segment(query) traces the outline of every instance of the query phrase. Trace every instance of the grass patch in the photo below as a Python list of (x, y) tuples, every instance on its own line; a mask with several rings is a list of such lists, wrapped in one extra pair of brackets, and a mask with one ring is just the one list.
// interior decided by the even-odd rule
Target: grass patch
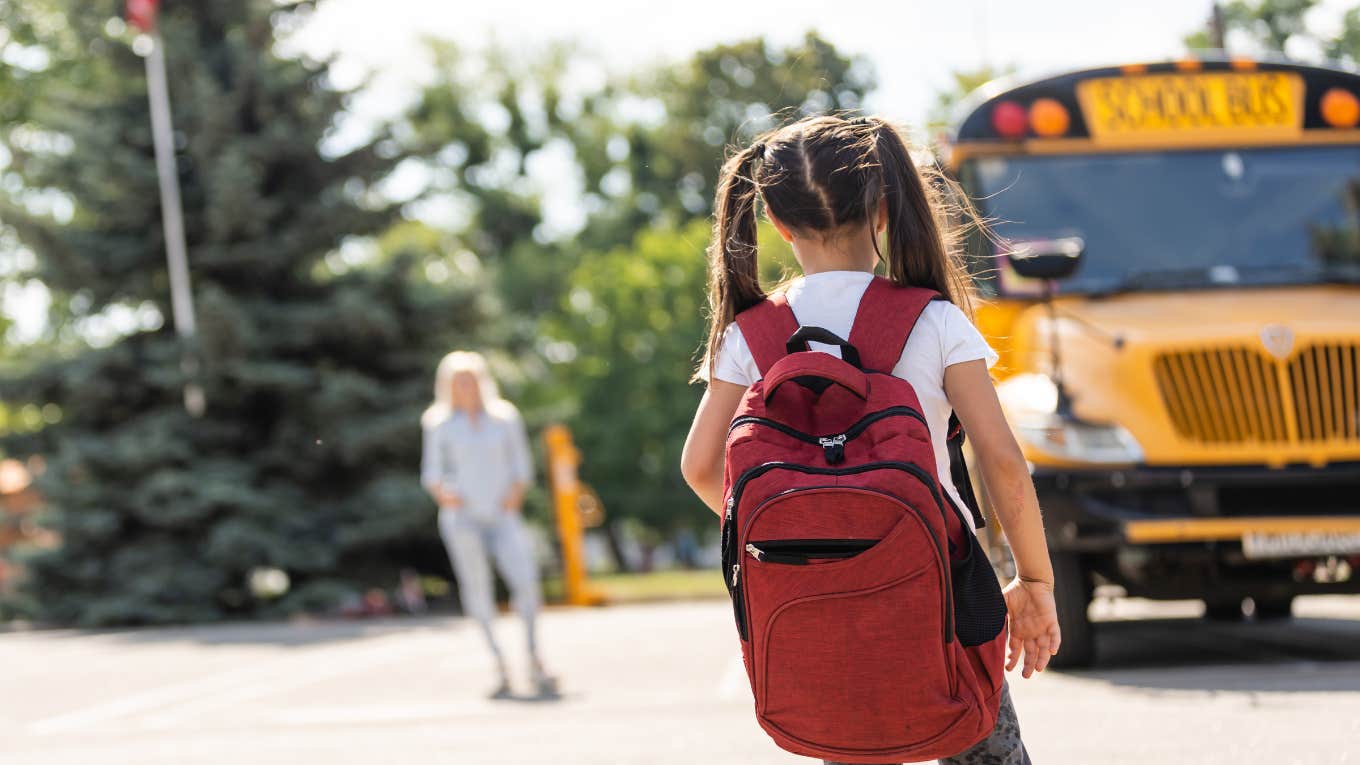
[[(692, 570), (676, 569), (641, 573), (622, 573), (595, 575), (589, 578), (591, 585), (604, 593), (609, 603), (617, 603), (716, 598), (726, 598), (727, 594), (721, 575), (716, 569), (702, 569)], [(548, 599), (561, 602), (563, 595), (561, 578), (554, 577), (544, 582), (544, 592)]]

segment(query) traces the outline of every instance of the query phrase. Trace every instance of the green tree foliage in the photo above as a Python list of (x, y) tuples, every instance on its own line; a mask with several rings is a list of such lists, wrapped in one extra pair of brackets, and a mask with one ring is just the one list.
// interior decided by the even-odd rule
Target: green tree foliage
[[(48, 503), (44, 521), (61, 533), (62, 545), (29, 561), (28, 604), (39, 618), (83, 624), (183, 621), (318, 605), (371, 582), (386, 583), (416, 537), (431, 539), (429, 503), (415, 482), (420, 443), (417, 420), (439, 351), (472, 338), (488, 309), (476, 272), (433, 256), (420, 236), (396, 237), (381, 258), (355, 238), (384, 230), (399, 213), (374, 190), (402, 157), (385, 132), (348, 151), (320, 151), (348, 97), (328, 84), (326, 63), (280, 58), (272, 52), (276, 31), (296, 23), (308, 4), (249, 0), (197, 0), (167, 4), (162, 14), (200, 333), (195, 346), (209, 405), (204, 418), (190, 418), (181, 406), (180, 346), (164, 318), (170, 314), (142, 61), (128, 46), (133, 33), (110, 21), (122, 4), (95, 0), (26, 0), (20, 5), (0, 1), (7, 25), (35, 55), (22, 76), (32, 97), (23, 121), (3, 127), (4, 145), (12, 157), (0, 217), (37, 256), (33, 271), (70, 309), (74, 326), (131, 312), (139, 318), (93, 346), (86, 345), (2, 381), (0, 399), (57, 412), (59, 422), (7, 441), (10, 453), (45, 453), (49, 466), (39, 486)], [(288, 571), (295, 587), (281, 604), (253, 597), (247, 579), (257, 566)], [(437, 285), (427, 277), (440, 269), (466, 272)]]
[[(577, 440), (586, 455), (585, 476), (600, 493), (611, 517), (633, 517), (658, 530), (693, 528), (712, 520), (712, 514), (695, 499), (677, 470), (684, 437), (703, 388), (689, 383), (706, 329), (706, 267), (703, 255), (710, 233), (710, 222), (695, 218), (681, 228), (655, 227), (642, 231), (632, 243), (606, 252), (587, 255), (571, 276), (560, 313), (544, 319), (547, 353), (557, 363), (554, 379), (561, 388), (573, 392), (571, 419)], [(777, 282), (793, 259), (788, 247), (766, 223), (760, 234), (762, 271), (768, 283)]]
[(703, 328), (705, 270), (701, 259), (709, 229), (704, 221), (695, 221), (681, 229), (647, 229), (630, 245), (587, 257), (571, 276), (562, 312), (544, 321), (551, 356), (559, 361), (555, 380), (575, 394), (572, 427), (586, 457), (585, 472), (604, 500), (611, 516), (635, 517), (660, 530), (694, 520), (695, 501), (677, 472), (686, 416), (691, 415), (702, 391), (686, 382), (692, 371), (691, 358)]
[(532, 164), (555, 151), (572, 155), (565, 133), (568, 121), (588, 118), (579, 100), (564, 97), (562, 84), (574, 55), (574, 47), (564, 44), (520, 56), (498, 47), (475, 55), (450, 42), (432, 42), (435, 75), (405, 118), (401, 131), (410, 154), (423, 159), (429, 175), (424, 195), (458, 214), (445, 225), (461, 245), (488, 264), (499, 292), (513, 310), (510, 320), (517, 321), (517, 339), (527, 342), (532, 338), (533, 318), (555, 304), (556, 290), (571, 268), (560, 252), (565, 237), (545, 224), (543, 189), (529, 173)]
[[(597, 87), (571, 86), (571, 75), (599, 64), (585, 51), (567, 42), (526, 54), (495, 48), (478, 57), (447, 41), (432, 45), (437, 73), (409, 114), (402, 130), (412, 153), (423, 156), (431, 168), (430, 195), (444, 195), (465, 213), (450, 231), (490, 264), (509, 307), (517, 314), (535, 316), (559, 304), (561, 286), (584, 252), (610, 249), (631, 241), (637, 232), (651, 226), (680, 226), (693, 217), (708, 216), (724, 146), (745, 140), (779, 120), (827, 110), (857, 108), (874, 84), (873, 70), (864, 59), (844, 56), (812, 32), (796, 45), (777, 48), (759, 38), (702, 50), (689, 59), (622, 76), (608, 77)], [(583, 225), (563, 230), (546, 222), (542, 189), (533, 182), (531, 166), (560, 152), (569, 159), (574, 176), (562, 180), (579, 185)]]
[(613, 125), (585, 124), (598, 132), (575, 131), (573, 139), (588, 170), (589, 190), (613, 201), (593, 218), (585, 239), (592, 246), (611, 246), (631, 237), (631, 233), (649, 225), (681, 225), (690, 218), (710, 215), (724, 146), (747, 143), (756, 134), (777, 124), (817, 113), (858, 110), (869, 92), (876, 86), (876, 74), (867, 59), (845, 55), (814, 32), (808, 32), (798, 44), (776, 48), (760, 37), (702, 50), (685, 62), (640, 73), (603, 94), (591, 111), (617, 112), (620, 100), (637, 100), (653, 109), (649, 117)]
[[(1321, 57), (1352, 66), (1360, 65), (1360, 7), (1349, 9), (1342, 14), (1340, 31), (1334, 36), (1319, 32), (1310, 25), (1310, 14), (1323, 5), (1318, 0), (1235, 0), (1222, 5), (1222, 16), (1229, 47), (1237, 39), (1245, 38), (1253, 48), (1252, 53), (1261, 52), (1277, 54), (1292, 53), (1291, 42), (1303, 42), (1302, 49), (1313, 51)], [(1188, 34), (1183, 40), (1189, 50), (1213, 48), (1208, 28)]]
[[(1318, 0), (1235, 0), (1222, 6), (1222, 14), (1225, 31), (1240, 30), (1269, 51), (1283, 53), (1290, 39), (1296, 36), (1307, 34), (1305, 15), (1318, 4)], [(1208, 48), (1208, 35), (1203, 40)]]

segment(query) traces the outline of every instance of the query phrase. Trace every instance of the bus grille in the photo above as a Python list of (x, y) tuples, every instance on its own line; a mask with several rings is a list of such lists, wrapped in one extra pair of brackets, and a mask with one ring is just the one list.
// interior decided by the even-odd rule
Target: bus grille
[(1318, 344), (1305, 347), (1284, 362), (1248, 347), (1235, 347), (1167, 352), (1154, 358), (1154, 376), (1174, 428), (1182, 438), (1208, 444), (1274, 444), (1360, 441), (1360, 344)]

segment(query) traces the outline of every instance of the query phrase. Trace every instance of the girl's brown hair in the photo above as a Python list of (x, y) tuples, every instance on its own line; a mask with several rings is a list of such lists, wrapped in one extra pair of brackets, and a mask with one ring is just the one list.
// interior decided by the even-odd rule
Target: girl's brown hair
[(709, 286), (710, 324), (704, 360), (696, 377), (711, 376), (724, 331), (738, 313), (765, 298), (758, 274), (756, 201), (758, 197), (773, 216), (800, 235), (829, 239), (868, 223), (875, 232), (881, 204), (886, 201), (886, 253), (876, 235), (871, 238), (886, 276), (898, 284), (931, 288), (971, 313), (971, 282), (964, 267), (961, 249), (963, 235), (969, 227), (985, 228), (957, 184), (932, 168), (918, 168), (912, 158), (901, 128), (882, 118), (821, 115), (803, 119), (758, 136), (752, 145), (730, 156), (723, 165), (717, 187), (713, 236), (709, 248)]

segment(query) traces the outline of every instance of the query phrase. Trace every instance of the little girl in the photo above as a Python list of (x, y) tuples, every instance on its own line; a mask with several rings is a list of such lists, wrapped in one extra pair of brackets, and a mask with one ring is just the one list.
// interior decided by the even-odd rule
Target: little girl
[[(1051, 566), (1037, 501), (1025, 460), (1005, 420), (988, 372), (997, 357), (958, 304), (968, 305), (969, 282), (957, 256), (956, 237), (940, 192), (944, 178), (923, 179), (898, 128), (882, 119), (816, 116), (770, 131), (725, 163), (719, 182), (710, 263), (711, 326), (703, 364), (695, 377), (708, 383), (684, 447), (681, 470), (690, 486), (711, 509), (721, 514), (726, 431), (747, 387), (761, 375), (733, 317), (765, 298), (758, 278), (756, 199), (760, 199), (770, 223), (791, 247), (804, 275), (787, 286), (784, 294), (800, 325), (821, 327), (847, 338), (860, 300), (880, 262), (887, 277), (898, 284), (930, 288), (948, 298), (931, 302), (921, 315), (892, 374), (911, 382), (926, 413), (941, 485), (959, 507), (964, 505), (950, 477), (946, 432), (952, 410), (969, 434), (993, 506), (1013, 552), (1019, 574), (1004, 590), (1009, 617), (1008, 671), (1023, 659), (1023, 677), (1044, 669), (1060, 643)], [(941, 762), (971, 765), (1029, 763), (1007, 687), (1003, 688), (1000, 713), (993, 733), (971, 748)], [(839, 355), (837, 346), (809, 343), (809, 348)]]

